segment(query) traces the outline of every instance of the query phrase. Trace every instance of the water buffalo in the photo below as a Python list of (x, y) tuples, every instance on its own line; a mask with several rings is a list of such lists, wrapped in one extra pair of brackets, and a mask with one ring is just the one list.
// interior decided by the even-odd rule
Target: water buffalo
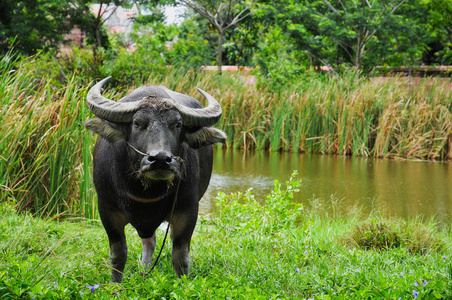
[[(150, 265), (156, 242), (155, 231), (162, 222), (168, 221), (171, 229), (172, 249), (172, 262), (177, 276), (189, 273), (190, 243), (197, 219), (199, 201), (209, 185), (213, 163), (212, 144), (225, 141), (226, 135), (220, 130), (210, 127), (221, 118), (222, 110), (218, 102), (206, 92), (198, 89), (208, 102), (208, 106), (204, 107), (192, 97), (172, 91), (162, 86), (149, 85), (138, 88), (116, 102), (101, 95), (101, 88), (110, 77), (108, 77), (93, 86), (87, 95), (87, 104), (96, 117), (85, 122), (85, 127), (99, 135), (94, 151), (93, 160), (94, 165), (93, 178), (98, 197), (98, 210), (109, 240), (113, 282), (121, 282), (127, 258), (127, 247), (124, 227), (129, 223), (136, 229), (142, 241), (142, 263), (146, 266)], [(171, 221), (169, 215), (175, 201), (175, 205)]]

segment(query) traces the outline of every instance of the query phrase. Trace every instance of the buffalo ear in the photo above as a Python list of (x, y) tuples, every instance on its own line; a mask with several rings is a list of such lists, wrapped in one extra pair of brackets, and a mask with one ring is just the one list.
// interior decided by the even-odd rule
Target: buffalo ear
[(193, 132), (186, 132), (184, 141), (191, 147), (196, 149), (200, 148), (217, 143), (224, 143), (226, 140), (226, 134), (222, 131), (218, 129), (211, 127), (203, 127)]
[(116, 142), (127, 139), (124, 133), (121, 129), (120, 131), (120, 126), (115, 126), (115, 124), (110, 122), (105, 121), (99, 118), (93, 118), (93, 119), (86, 120), (84, 124), (87, 129), (92, 131), (96, 133), (111, 142)]

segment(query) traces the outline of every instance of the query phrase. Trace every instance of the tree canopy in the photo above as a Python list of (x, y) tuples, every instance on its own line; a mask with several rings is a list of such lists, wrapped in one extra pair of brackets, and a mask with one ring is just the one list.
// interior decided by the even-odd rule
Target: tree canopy
[(69, 32), (71, 26), (67, 21), (69, 7), (61, 0), (2, 0), (0, 3), (0, 53), (8, 52), (14, 40), (16, 50), (28, 55), (34, 54), (41, 49), (48, 50), (57, 47), (58, 43), (63, 40), (63, 34)]
[[(452, 1), (446, 0), (239, 0), (115, 0), (113, 4), (130, 7), (134, 2), (154, 14), (137, 17), (135, 24), (136, 32), (130, 36), (138, 48), (136, 54), (143, 55), (142, 62), (149, 61), (154, 63), (196, 67), (202, 64), (226, 64), (258, 66), (261, 73), (278, 81), (288, 81), (310, 69), (328, 65), (330, 72), (337, 72), (349, 68), (366, 72), (372, 71), (376, 66), (452, 65)], [(0, 4), (0, 52), (5, 53), (10, 47), (13, 40), (18, 51), (28, 55), (44, 50), (57, 49), (65, 34), (75, 25), (82, 29), (88, 36), (87, 42), (100, 48), (107, 45), (106, 34), (102, 29), (107, 17), (100, 12), (94, 15), (89, 8), (95, 3), (105, 5), (112, 1), (70, 0), (2, 0)], [(163, 25), (162, 10), (155, 5), (173, 5), (177, 4), (186, 6), (186, 16), (181, 25)], [(117, 56), (125, 55), (115, 50)]]

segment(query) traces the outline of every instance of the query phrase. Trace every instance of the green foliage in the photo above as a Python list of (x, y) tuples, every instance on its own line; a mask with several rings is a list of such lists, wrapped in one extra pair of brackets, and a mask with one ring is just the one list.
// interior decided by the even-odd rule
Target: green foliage
[[(56, 56), (52, 53), (46, 52), (41, 52), (32, 59), (24, 59), (22, 64), (19, 65), (21, 69), (31, 73), (35, 80), (39, 81), (43, 80), (51, 85), (54, 89), (65, 88), (71, 81), (86, 84), (107, 77), (103, 67), (94, 63), (93, 55), (92, 51), (86, 48), (80, 48), (75, 46), (69, 51), (65, 51)], [(105, 57), (102, 50), (99, 50), (97, 60), (99, 60), (103, 57)]]
[(214, 216), (212, 221), (217, 225), (231, 231), (231, 234), (238, 233), (244, 230), (264, 234), (277, 234), (278, 231), (283, 229), (287, 230), (296, 227), (302, 215), (303, 211), (302, 205), (293, 201), (294, 193), (299, 191), (301, 180), (296, 180), (297, 172), (295, 171), (286, 183), (286, 188), (282, 189), (280, 182), (276, 179), (273, 191), (266, 198), (265, 203), (261, 204), (254, 197), (251, 189), (243, 194), (240, 192), (229, 195), (222, 193), (218, 195), (216, 204), (219, 212), (218, 217)]
[(63, 34), (69, 32), (70, 28), (70, 24), (65, 21), (68, 13), (68, 6), (66, 1), (56, 0), (2, 0), (0, 4), (0, 54), (5, 54), (14, 44), (14, 49), (26, 55), (31, 55), (42, 49), (48, 50), (57, 48), (59, 44), (63, 39)]
[(299, 79), (304, 70), (302, 66), (298, 63), (297, 56), (298, 52), (293, 50), (287, 38), (282, 33), (282, 29), (278, 27), (272, 27), (264, 41), (259, 44), (259, 52), (255, 54), (254, 59), (256, 65), (260, 68), (260, 72), (271, 85), (276, 90), (288, 85), (292, 82)]
[(208, 56), (203, 55), (204, 53), (209, 52), (209, 45), (207, 41), (201, 37), (193, 35), (189, 35), (187, 39), (179, 39), (178, 42), (172, 45), (173, 49), (169, 51), (167, 55), (170, 62), (173, 67), (180, 67), (197, 68), (203, 65), (208, 65), (210, 61)]
[(166, 67), (166, 62), (162, 54), (167, 50), (161, 36), (149, 33), (144, 33), (140, 34), (136, 33), (133, 37), (137, 43), (136, 51), (132, 52), (124, 48), (115, 49), (116, 53), (110, 54), (110, 58), (104, 61), (104, 63), (102, 67), (103, 73), (113, 77), (119, 85), (126, 86), (132, 84), (140, 85), (144, 83), (149, 75), (154, 72), (162, 72)]
[(297, 62), (300, 66), (332, 66), (339, 74), (343, 66), (352, 67), (367, 72), (376, 66), (386, 64), (393, 66), (446, 62), (450, 48), (450, 37), (450, 22), (445, 20), (450, 14), (449, 1), (439, 0), (425, 1), (421, 0), (388, 2), (382, 1), (369, 2), (363, 1), (326, 1), (322, 0), (312, 1), (272, 1), (260, 0), (253, 13), (253, 21), (262, 27), (260, 41), (266, 40), (268, 29), (277, 25), (281, 27), (285, 37), (289, 39), (290, 47), (297, 51), (301, 51), (309, 55), (309, 60), (305, 59)]

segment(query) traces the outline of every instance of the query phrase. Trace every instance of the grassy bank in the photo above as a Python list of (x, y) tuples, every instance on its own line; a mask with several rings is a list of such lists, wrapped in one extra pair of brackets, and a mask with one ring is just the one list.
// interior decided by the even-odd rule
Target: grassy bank
[[(171, 265), (170, 244), (166, 245), (156, 270), (144, 279), (140, 274), (143, 268), (139, 265), (141, 249), (140, 239), (131, 227), (127, 226), (129, 257), (122, 285), (111, 284), (108, 257), (108, 240), (99, 222), (85, 219), (61, 222), (33, 218), (28, 214), (18, 215), (12, 207), (6, 204), (1, 204), (0, 237), (0, 298), (5, 299), (112, 299), (189, 299), (354, 299), (373, 298), (396, 299), (444, 299), (452, 297), (452, 275), (450, 250), (452, 239), (449, 229), (441, 229), (431, 222), (389, 220), (376, 217), (360, 217), (356, 210), (347, 215), (336, 215), (333, 209), (321, 211), (309, 211), (290, 202), (300, 183), (292, 179), (282, 185), (276, 182), (273, 192), (265, 199), (254, 199), (252, 191), (218, 196), (217, 201), (218, 211), (215, 215), (201, 217), (193, 238), (191, 275), (187, 278), (176, 279)], [(158, 230), (158, 250), (163, 238), (163, 231)]]
[[(325, 76), (307, 72), (303, 78), (281, 89), (276, 89), (270, 78), (260, 77), (257, 85), (245, 85), (244, 80), (238, 76), (225, 73), (220, 77), (214, 72), (189, 69), (155, 68), (144, 71), (127, 83), (121, 78), (113, 78), (112, 83), (116, 85), (116, 94), (123, 96), (128, 89), (125, 85), (134, 86), (148, 83), (161, 84), (178, 91), (201, 98), (194, 87), (200, 87), (212, 94), (221, 102), (225, 113), (218, 126), (225, 130), (229, 137), (227, 147), (259, 150), (305, 152), (346, 155), (416, 159), (444, 160), (452, 158), (452, 82), (450, 78), (414, 78), (410, 80), (403, 78), (366, 78), (353, 72), (347, 72), (339, 76)], [(23, 69), (37, 71), (42, 76), (48, 77), (48, 81), (56, 84), (56, 78), (65, 78), (64, 82), (56, 85), (65, 88), (67, 82), (76, 81), (84, 87), (97, 80), (110, 75), (108, 68), (102, 68), (93, 73), (89, 66), (90, 61), (80, 52), (75, 52), (72, 56), (67, 53), (67, 59), (59, 62), (64, 65), (59, 65), (40, 58), (33, 60)]]

